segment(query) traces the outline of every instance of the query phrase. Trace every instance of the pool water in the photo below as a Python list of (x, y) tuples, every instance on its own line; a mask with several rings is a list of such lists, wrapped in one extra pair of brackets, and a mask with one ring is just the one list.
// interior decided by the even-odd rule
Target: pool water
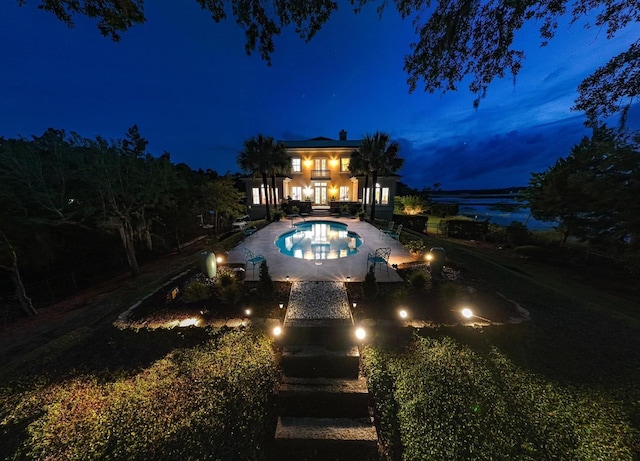
[(296, 228), (279, 236), (274, 243), (282, 254), (300, 259), (313, 260), (327, 260), (344, 258), (356, 254), (363, 240), (357, 233), (349, 231), (346, 224), (330, 221), (313, 221), (296, 224)]

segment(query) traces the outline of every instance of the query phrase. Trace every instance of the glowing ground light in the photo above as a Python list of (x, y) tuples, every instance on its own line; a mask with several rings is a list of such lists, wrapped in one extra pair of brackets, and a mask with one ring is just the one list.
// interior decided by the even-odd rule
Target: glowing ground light
[(280, 336), (282, 332), (282, 328), (280, 326), (276, 326), (272, 331), (274, 336), (278, 337), (279, 336)]
[(470, 318), (473, 317), (473, 313), (471, 309), (467, 308), (463, 308), (461, 311), (461, 315), (466, 318)]
[(188, 318), (181, 321), (180, 321), (179, 325), (180, 327), (197, 326), (199, 321), (199, 319), (195, 318)]
[(250, 316), (252, 312), (251, 309), (247, 308), (246, 310), (245, 308), (245, 312), (244, 310), (246, 316)]
[(400, 318), (405, 319), (408, 317), (408, 312), (405, 310), (400, 310), (399, 313)]
[(279, 303), (279, 308), (282, 309), (284, 308), (284, 303), (280, 302), (282, 303)]
[(428, 253), (425, 257), (427, 261), (431, 261), (433, 258), (432, 254), (430, 253)]
[(216, 260), (218, 264), (219, 263), (222, 263), (224, 259), (223, 258), (222, 256), (217, 256)]
[(366, 332), (364, 328), (360, 327), (358, 327), (355, 332), (355, 335), (357, 339), (362, 340), (366, 337)]

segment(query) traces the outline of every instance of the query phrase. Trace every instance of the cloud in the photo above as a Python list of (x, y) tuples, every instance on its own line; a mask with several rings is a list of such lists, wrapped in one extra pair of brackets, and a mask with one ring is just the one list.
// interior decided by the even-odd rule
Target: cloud
[(401, 172), (403, 182), (418, 189), (439, 182), (446, 189), (498, 187), (523, 186), (527, 184), (532, 172), (543, 171), (558, 158), (568, 155), (571, 147), (579, 141), (588, 132), (582, 123), (582, 117), (576, 116), (555, 122), (499, 133), (486, 137), (480, 135), (468, 136), (452, 136), (421, 145), (406, 139), (399, 140), (401, 147), (401, 155), (405, 160), (405, 165)]

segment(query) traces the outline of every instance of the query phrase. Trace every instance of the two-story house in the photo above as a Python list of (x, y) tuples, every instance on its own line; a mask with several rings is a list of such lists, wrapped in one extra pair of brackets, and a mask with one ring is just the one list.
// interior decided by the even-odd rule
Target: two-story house
[[(347, 140), (347, 131), (341, 130), (338, 140), (321, 137), (299, 141), (282, 141), (291, 160), (291, 171), (289, 175), (276, 177), (276, 191), (271, 192), (272, 186), (271, 177), (268, 185), (270, 193), (274, 193), (276, 203), (280, 206), (283, 202), (295, 204), (301, 213), (311, 213), (315, 210), (323, 209), (337, 212), (346, 205), (353, 213), (354, 205), (361, 206), (363, 202), (370, 203), (371, 176), (369, 179), (368, 191), (364, 190), (365, 176), (352, 176), (349, 167), (352, 152), (360, 147), (360, 140)], [(376, 205), (376, 217), (392, 220), (395, 191), (398, 175), (379, 177), (375, 189)], [(252, 219), (263, 219), (266, 213), (265, 206), (266, 200), (262, 180), (258, 178), (245, 178), (248, 211)]]

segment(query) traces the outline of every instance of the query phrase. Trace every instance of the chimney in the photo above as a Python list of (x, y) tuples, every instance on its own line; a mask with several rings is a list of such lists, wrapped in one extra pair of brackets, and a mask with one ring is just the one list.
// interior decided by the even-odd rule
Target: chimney
[(347, 139), (347, 132), (343, 129), (342, 129), (339, 134), (339, 140), (342, 141), (346, 141)]

